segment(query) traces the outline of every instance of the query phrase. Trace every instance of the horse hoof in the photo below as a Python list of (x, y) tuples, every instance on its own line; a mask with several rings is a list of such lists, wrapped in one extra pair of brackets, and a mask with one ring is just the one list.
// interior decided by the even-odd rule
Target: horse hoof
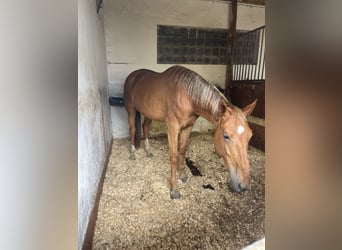
[(153, 155), (152, 153), (146, 153), (146, 156), (150, 158), (154, 156)]
[(136, 160), (135, 156), (130, 156), (129, 159), (134, 160)]
[(171, 191), (170, 194), (171, 199), (180, 199), (181, 195), (179, 191)]
[(180, 178), (183, 183), (184, 183), (188, 180), (188, 176), (186, 175), (182, 175)]

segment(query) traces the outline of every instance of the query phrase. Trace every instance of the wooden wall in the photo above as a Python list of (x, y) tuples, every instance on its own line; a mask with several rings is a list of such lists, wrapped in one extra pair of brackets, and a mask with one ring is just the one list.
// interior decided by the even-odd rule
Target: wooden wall
[(256, 99), (258, 99), (257, 104), (252, 114), (252, 116), (259, 118), (257, 124), (254, 122), (249, 122), (250, 127), (253, 131), (253, 136), (251, 139), (250, 144), (259, 149), (265, 150), (265, 127), (264, 123), (265, 115), (265, 81), (253, 81), (255, 82), (247, 81), (233, 81), (231, 89), (231, 102), (235, 105), (241, 108), (252, 102)]

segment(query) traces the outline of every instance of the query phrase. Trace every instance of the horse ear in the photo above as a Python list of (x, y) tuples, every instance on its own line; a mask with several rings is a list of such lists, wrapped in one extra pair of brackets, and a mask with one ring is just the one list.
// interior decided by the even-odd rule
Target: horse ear
[(257, 101), (257, 98), (254, 102), (248, 105), (243, 108), (242, 107), (242, 111), (245, 116), (250, 115), (253, 111), (256, 105)]

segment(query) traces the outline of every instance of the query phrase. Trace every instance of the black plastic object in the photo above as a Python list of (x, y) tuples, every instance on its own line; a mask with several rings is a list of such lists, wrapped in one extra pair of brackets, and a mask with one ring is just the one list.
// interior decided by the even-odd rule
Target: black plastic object
[(111, 106), (122, 106), (120, 107), (124, 106), (124, 98), (122, 97), (109, 97), (109, 102)]

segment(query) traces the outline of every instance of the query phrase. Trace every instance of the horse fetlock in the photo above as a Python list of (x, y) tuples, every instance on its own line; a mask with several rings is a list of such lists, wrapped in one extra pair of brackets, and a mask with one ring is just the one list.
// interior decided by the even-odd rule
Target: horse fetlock
[(130, 157), (128, 157), (132, 160), (135, 160), (136, 159), (135, 155), (135, 151), (136, 151), (135, 147), (132, 143), (130, 153)]
[(187, 182), (188, 178), (189, 177), (185, 174), (183, 174), (180, 176), (180, 179), (183, 183)]
[(180, 199), (181, 197), (181, 195), (179, 191), (177, 190), (173, 191), (170, 191), (170, 198), (173, 199)]
[(151, 158), (152, 156), (153, 158), (153, 153), (151, 152), (146, 152), (146, 156)]
[(150, 147), (148, 138), (146, 138), (144, 142), (145, 146), (146, 156), (149, 157), (153, 157), (153, 155), (151, 151), (151, 147)]

